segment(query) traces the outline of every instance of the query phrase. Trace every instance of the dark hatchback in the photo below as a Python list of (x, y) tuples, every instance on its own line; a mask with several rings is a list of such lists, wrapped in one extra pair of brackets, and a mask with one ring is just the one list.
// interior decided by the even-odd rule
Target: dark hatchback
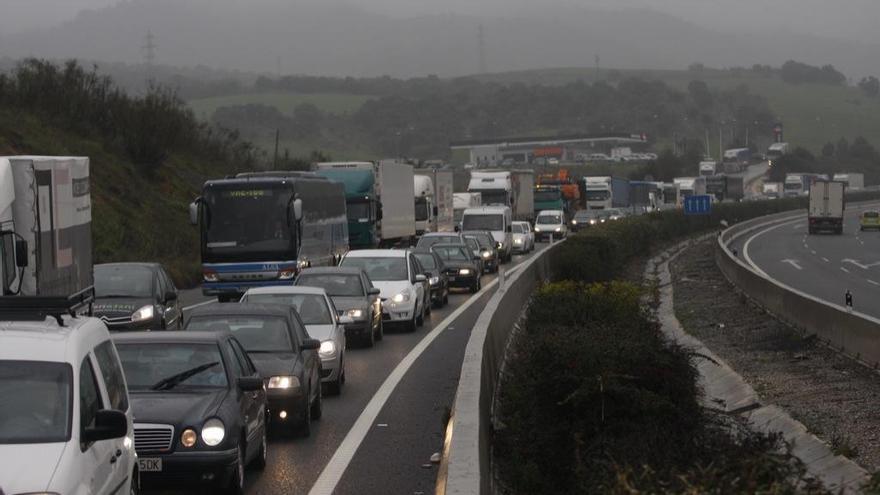
[(96, 298), (93, 307), (93, 315), (103, 320), (111, 331), (130, 330), (158, 330), (182, 328), (182, 311), (177, 289), (163, 267), (157, 263), (112, 263), (94, 265), (94, 282)]
[(478, 292), (481, 288), (481, 279), (482, 271), (478, 262), (474, 260), (471, 251), (467, 246), (460, 244), (439, 244), (432, 246), (431, 250), (437, 254), (443, 262), (444, 268), (444, 273), (447, 275), (449, 287), (467, 288), (473, 293)]
[(188, 315), (185, 326), (187, 331), (215, 331), (230, 332), (237, 338), (263, 378), (267, 388), (270, 423), (297, 427), (304, 437), (311, 434), (311, 420), (320, 418), (322, 414), (321, 362), (318, 352), (320, 341), (310, 338), (299, 316), (292, 307), (284, 305), (268, 305), (247, 303), (204, 306)]
[(412, 250), (413, 254), (422, 266), (428, 279), (431, 289), (431, 301), (435, 308), (441, 308), (448, 304), (449, 290), (449, 281), (448, 276), (444, 270), (444, 265), (442, 259), (430, 249), (417, 248)]
[(379, 288), (375, 288), (363, 269), (342, 267), (321, 267), (302, 270), (294, 285), (323, 288), (331, 299), (338, 312), (338, 316), (349, 316), (353, 322), (345, 325), (346, 338), (359, 341), (368, 347), (373, 347), (375, 341), (382, 340), (384, 332)]
[(479, 243), (479, 251), (483, 265), (485, 273), (497, 273), (499, 269), (499, 264), (500, 254), (497, 247), (497, 244), (490, 232), (486, 231), (468, 231), (461, 233), (467, 238), (472, 237)]
[(134, 426), (135, 447), (138, 457), (141, 480), (144, 484), (170, 485), (189, 484), (209, 485), (233, 493), (244, 493), (245, 466), (265, 467), (267, 458), (266, 431), (266, 393), (263, 382), (241, 345), (229, 332), (134, 332), (114, 335), (114, 340), (124, 371), (135, 419)]

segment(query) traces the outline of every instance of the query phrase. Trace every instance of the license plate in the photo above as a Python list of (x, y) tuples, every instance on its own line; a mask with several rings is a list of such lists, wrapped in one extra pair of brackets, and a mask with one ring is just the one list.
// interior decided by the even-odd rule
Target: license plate
[(139, 470), (142, 472), (162, 472), (162, 458), (138, 458)]

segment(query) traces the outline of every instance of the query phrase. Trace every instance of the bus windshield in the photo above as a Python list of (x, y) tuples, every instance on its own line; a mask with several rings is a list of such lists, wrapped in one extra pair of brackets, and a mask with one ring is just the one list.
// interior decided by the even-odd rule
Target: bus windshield
[(204, 245), (206, 258), (213, 261), (233, 260), (263, 254), (268, 256), (279, 255), (291, 251), (295, 235), (288, 223), (288, 206), (292, 197), (292, 191), (288, 189), (244, 185), (239, 188), (216, 188), (207, 190), (204, 197), (206, 212), (204, 227)]

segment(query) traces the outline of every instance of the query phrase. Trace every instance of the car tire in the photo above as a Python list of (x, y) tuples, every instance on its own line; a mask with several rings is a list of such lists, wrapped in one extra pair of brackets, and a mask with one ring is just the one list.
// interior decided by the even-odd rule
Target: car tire
[[(311, 434), (312, 408), (312, 403), (306, 399), (304, 410), (301, 416), (301, 422), (298, 426), (298, 432), (300, 437), (304, 438), (308, 438)], [(312, 393), (309, 390), (308, 394)]]
[(443, 301), (443, 306), (445, 306), (449, 304), (449, 292), (448, 288), (447, 288), (444, 294)]
[(384, 336), (384, 322), (382, 318), (380, 316), (377, 332), (377, 334), (375, 338), (376, 341), (380, 341), (383, 340)]
[(470, 291), (472, 294), (478, 292), (480, 289), (479, 284), (480, 286), (480, 279), (478, 278), (471, 284)]
[(263, 429), (259, 453), (251, 462), (250, 466), (258, 470), (263, 470), (267, 466), (268, 452), (268, 443), (267, 439), (268, 435), (267, 430), (269, 424), (265, 423)]
[(245, 456), (243, 450), (243, 444), (240, 443), (237, 449), (237, 454), (238, 458), (233, 473), (226, 491), (230, 495), (243, 495), (245, 492), (244, 485), (245, 487)]
[(322, 417), (323, 407), (323, 396), (322, 389), (319, 385), (317, 395), (310, 407), (310, 416), (312, 420), (318, 420)]
[(370, 330), (363, 335), (363, 343), (364, 347), (369, 348), (373, 348), (376, 340), (375, 333), (371, 326)]
[(416, 326), (421, 328), (424, 324), (425, 320), (425, 313), (424, 304), (423, 304), (416, 319)]
[(324, 385), (328, 394), (333, 395), (339, 395), (341, 394), (345, 379), (344, 376), (344, 360), (340, 359), (340, 370), (336, 380), (332, 382), (329, 382)]
[(411, 333), (416, 332), (418, 327), (416, 314), (414, 314), (412, 319), (408, 322), (406, 324), (406, 330)]
[(139, 473), (136, 465), (132, 473), (131, 482), (130, 484), (129, 495), (140, 495), (140, 482)]

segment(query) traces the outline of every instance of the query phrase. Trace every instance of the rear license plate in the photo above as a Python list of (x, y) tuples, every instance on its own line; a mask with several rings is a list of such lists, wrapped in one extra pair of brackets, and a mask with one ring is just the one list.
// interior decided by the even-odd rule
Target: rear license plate
[(139, 470), (142, 472), (162, 472), (162, 458), (138, 458)]

